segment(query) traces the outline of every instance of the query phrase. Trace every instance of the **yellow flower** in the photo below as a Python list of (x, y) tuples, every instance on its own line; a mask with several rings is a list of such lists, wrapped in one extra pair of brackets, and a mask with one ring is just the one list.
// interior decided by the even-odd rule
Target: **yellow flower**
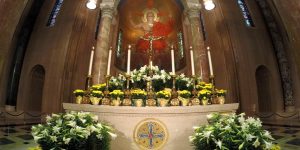
[(168, 90), (163, 90), (161, 91), (160, 91), (156, 93), (158, 99), (159, 98), (170, 98), (171, 96), (171, 92)]

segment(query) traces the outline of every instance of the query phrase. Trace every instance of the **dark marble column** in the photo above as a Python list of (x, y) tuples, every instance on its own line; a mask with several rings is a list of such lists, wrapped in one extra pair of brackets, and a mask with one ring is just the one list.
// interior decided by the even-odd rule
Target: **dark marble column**
[(290, 72), (290, 70), (285, 50), (283, 39), (273, 13), (272, 12), (266, 0), (256, 0), (258, 4), (261, 9), (262, 13), (263, 16), (269, 31), (273, 44), (275, 52), (279, 67), (284, 95), (284, 99), (285, 111), (290, 112), (295, 111), (295, 102), (293, 96), (292, 82)]
[(201, 25), (200, 13), (201, 5), (198, 3), (188, 3), (188, 9), (187, 11), (189, 20), (190, 20), (192, 36), (192, 44), (194, 52), (195, 70), (196, 75), (200, 76), (201, 69), (200, 69), (202, 66), (203, 72), (202, 71), (203, 76), (203, 80), (205, 81), (209, 81), (209, 67), (207, 53), (204, 43), (204, 42)]
[(101, 11), (101, 23), (99, 27), (98, 37), (95, 50), (93, 68), (92, 70), (93, 84), (96, 84), (105, 82), (105, 78), (107, 67), (108, 55), (110, 44), (109, 46), (110, 40), (110, 36), (112, 20), (115, 9), (114, 8), (114, 3), (110, 2), (111, 3), (106, 2), (102, 2), (100, 5)]

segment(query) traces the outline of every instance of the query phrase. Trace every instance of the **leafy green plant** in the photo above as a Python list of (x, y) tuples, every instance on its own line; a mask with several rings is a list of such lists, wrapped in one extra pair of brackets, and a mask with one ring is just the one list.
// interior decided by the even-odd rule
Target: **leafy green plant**
[(157, 91), (156, 96), (157, 98), (161, 98), (170, 99), (171, 97), (171, 91), (169, 90), (163, 90), (158, 92)]
[(183, 91), (178, 91), (179, 96), (183, 98), (190, 98), (191, 96), (191, 92), (186, 90), (181, 90)]
[(102, 98), (104, 95), (102, 91), (98, 91), (94, 90), (92, 91), (91, 92), (91, 96), (97, 97), (98, 98)]
[(106, 125), (98, 122), (98, 116), (93, 115), (87, 112), (75, 112), (71, 111), (73, 112), (62, 114), (52, 114), (52, 116), (46, 116), (46, 124), (40, 124), (32, 127), (32, 134), (35, 140), (43, 150), (48, 150), (52, 149), (57, 150), (61, 149), (72, 150), (85, 150), (90, 148), (91, 141), (93, 141), (99, 149), (108, 150), (111, 139), (116, 137), (116, 135), (112, 133), (113, 129)]
[(196, 127), (194, 127), (194, 134), (190, 137), (190, 141), (197, 150), (216, 150), (214, 149), (221, 150), (261, 150), (280, 149), (280, 147), (272, 143), (273, 139), (270, 133), (262, 128), (261, 120), (250, 117), (245, 118), (243, 113), (238, 115), (234, 114), (226, 115), (222, 115), (218, 113), (214, 113), (209, 115), (208, 116), (208, 123), (210, 124)]
[(133, 89), (135, 90), (131, 90), (131, 98), (134, 99), (145, 99), (147, 94), (144, 90), (138, 89)]
[(79, 96), (83, 96), (85, 92), (86, 91), (79, 89), (77, 89), (73, 91), (73, 93), (76, 97)]

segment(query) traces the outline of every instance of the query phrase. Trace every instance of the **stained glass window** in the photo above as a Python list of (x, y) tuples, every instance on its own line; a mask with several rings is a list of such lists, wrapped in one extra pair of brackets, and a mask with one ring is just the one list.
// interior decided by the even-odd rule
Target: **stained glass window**
[(180, 58), (183, 58), (184, 56), (184, 49), (183, 40), (183, 36), (182, 32), (180, 32), (177, 34), (178, 42), (178, 47)]
[(56, 19), (57, 16), (60, 10), (63, 3), (63, 0), (56, 0), (55, 4), (52, 10), (47, 23), (47, 26), (51, 27), (55, 25)]
[(122, 30), (119, 30), (117, 40), (117, 46), (116, 53), (117, 57), (120, 57), (121, 56), (122, 42), (122, 38), (123, 34)]
[(242, 12), (245, 22), (248, 27), (254, 27), (254, 23), (251, 16), (247, 6), (245, 2), (245, 0), (237, 0), (239, 6)]

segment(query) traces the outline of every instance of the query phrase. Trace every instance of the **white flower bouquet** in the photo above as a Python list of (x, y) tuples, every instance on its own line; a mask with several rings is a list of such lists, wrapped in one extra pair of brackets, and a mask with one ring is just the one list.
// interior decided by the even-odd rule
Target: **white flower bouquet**
[(40, 146), (44, 150), (52, 149), (81, 150), (90, 149), (95, 146), (99, 149), (104, 150), (108, 150), (111, 139), (113, 139), (117, 136), (111, 132), (114, 130), (110, 127), (101, 123), (98, 123), (98, 116), (96, 116), (87, 112), (69, 112), (71, 113), (59, 114), (52, 114), (52, 116), (46, 116), (46, 124), (40, 124), (32, 127), (32, 134), (35, 140)]
[(216, 150), (214, 149), (223, 150), (271, 150), (280, 149), (280, 147), (272, 143), (273, 139), (269, 131), (262, 129), (262, 125), (260, 120), (250, 117), (246, 119), (243, 113), (239, 115), (234, 114), (228, 115), (222, 115), (216, 113), (208, 115), (208, 120), (209, 124), (204, 126), (194, 127), (194, 134), (190, 137), (190, 141), (197, 150), (203, 149), (208, 150)]

